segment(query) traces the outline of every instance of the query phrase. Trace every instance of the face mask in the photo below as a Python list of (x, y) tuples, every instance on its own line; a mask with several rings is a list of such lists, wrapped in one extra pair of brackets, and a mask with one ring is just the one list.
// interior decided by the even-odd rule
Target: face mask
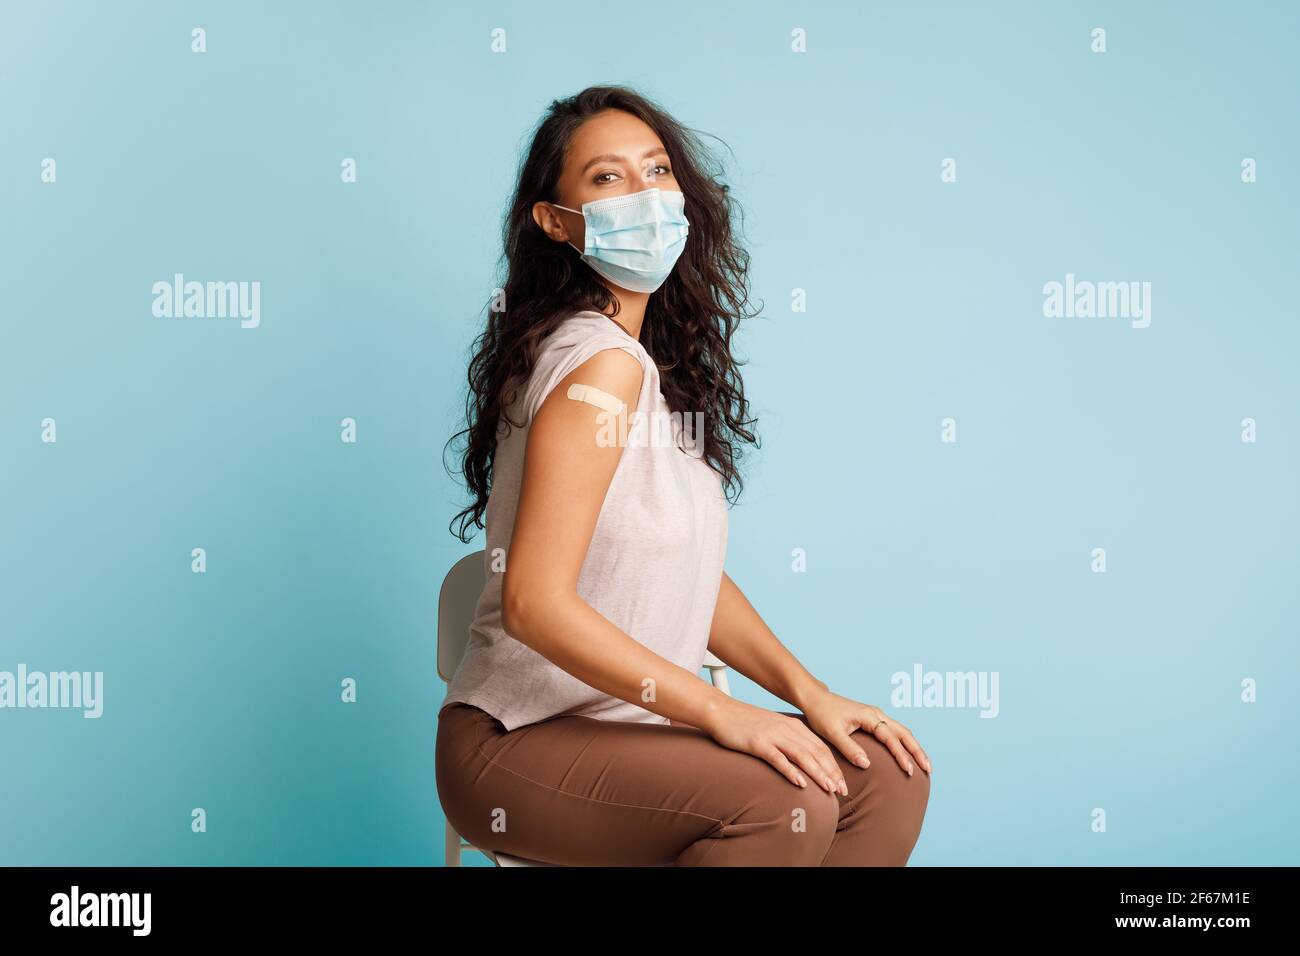
[[(683, 249), (689, 228), (684, 212), (684, 195), (678, 191), (666, 191), (655, 187), (635, 193), (584, 203), (581, 212), (585, 221), (585, 249), (580, 250), (569, 242), (591, 268), (618, 287), (648, 294), (658, 289), (668, 277)], [(552, 203), (556, 207), (576, 213), (580, 211)]]

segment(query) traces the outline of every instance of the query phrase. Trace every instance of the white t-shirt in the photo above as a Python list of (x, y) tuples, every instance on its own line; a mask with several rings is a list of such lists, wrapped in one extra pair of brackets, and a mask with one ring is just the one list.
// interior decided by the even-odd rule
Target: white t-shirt
[(642, 345), (604, 314), (583, 310), (566, 319), (545, 339), (533, 372), (510, 416), (526, 425), (499, 439), (486, 511), (485, 587), (479, 599), (465, 656), (452, 677), (442, 707), (456, 700), (477, 706), (500, 720), (507, 730), (562, 714), (666, 724), (669, 719), (591, 687), (507, 634), (500, 625), (502, 573), (493, 571), (494, 552), (508, 555), (520, 487), (527, 434), (535, 414), (556, 384), (602, 349), (621, 348), (641, 362), (644, 374), (631, 428), (603, 504), (577, 584), (578, 595), (620, 629), (662, 657), (698, 675), (703, 665), (723, 568), (727, 536), (727, 504), (718, 475), (689, 441), (672, 440), (671, 415), (661, 392), (658, 368)]

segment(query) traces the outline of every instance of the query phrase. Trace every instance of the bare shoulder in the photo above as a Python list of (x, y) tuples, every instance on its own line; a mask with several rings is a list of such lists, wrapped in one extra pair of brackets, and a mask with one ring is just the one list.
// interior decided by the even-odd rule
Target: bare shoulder
[[(596, 352), (578, 365), (566, 376), (560, 380), (547, 398), (542, 407), (561, 404), (574, 405), (574, 400), (569, 395), (571, 386), (580, 385), (614, 397), (623, 403), (629, 409), (636, 409), (645, 370), (640, 359), (623, 348), (611, 347)], [(589, 412), (596, 413), (599, 409), (588, 406)]]

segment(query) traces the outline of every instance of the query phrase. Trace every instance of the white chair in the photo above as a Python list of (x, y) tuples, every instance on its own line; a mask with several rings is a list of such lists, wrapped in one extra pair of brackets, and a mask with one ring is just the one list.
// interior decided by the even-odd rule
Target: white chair
[[(444, 682), (449, 682), (465, 652), (478, 601), (485, 584), (484, 567), (484, 551), (480, 550), (458, 560), (447, 574), (441, 586), (438, 607), (438, 673)], [(445, 830), (445, 866), (460, 867), (465, 850), (478, 850), (499, 867), (534, 867), (556, 865), (492, 851), (464, 842), (448, 820)], [(706, 652), (705, 667), (709, 672), (713, 685), (730, 696), (725, 664), (711, 653)]]

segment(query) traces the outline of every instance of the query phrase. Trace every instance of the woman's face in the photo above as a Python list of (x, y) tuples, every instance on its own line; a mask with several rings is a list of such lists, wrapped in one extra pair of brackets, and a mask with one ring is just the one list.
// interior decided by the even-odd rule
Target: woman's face
[[(653, 188), (681, 192), (671, 169), (670, 159), (655, 131), (640, 119), (622, 110), (610, 109), (594, 115), (579, 127), (571, 138), (561, 175), (556, 185), (556, 202), (580, 211), (585, 202), (634, 193)], [(533, 218), (549, 237), (559, 242), (570, 241), (579, 249), (584, 248), (585, 224), (583, 215), (558, 208), (547, 202), (537, 202), (533, 208)]]

